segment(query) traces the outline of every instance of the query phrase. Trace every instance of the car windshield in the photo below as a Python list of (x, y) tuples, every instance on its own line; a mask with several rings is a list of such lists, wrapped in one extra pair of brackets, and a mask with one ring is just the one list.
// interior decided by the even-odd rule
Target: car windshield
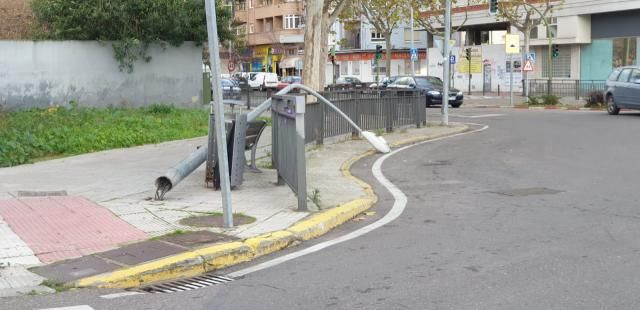
[(291, 77), (291, 78), (290, 82), (293, 83), (299, 83), (301, 82), (301, 78), (299, 77)]
[(415, 79), (417, 84), (420, 86), (426, 86), (443, 87), (443, 81), (436, 77), (416, 77)]

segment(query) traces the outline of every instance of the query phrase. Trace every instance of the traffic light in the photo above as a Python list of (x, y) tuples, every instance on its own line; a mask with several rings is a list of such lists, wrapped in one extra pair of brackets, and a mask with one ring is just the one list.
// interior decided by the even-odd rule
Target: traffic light
[(380, 45), (376, 45), (375, 58), (376, 59), (381, 59), (382, 57), (382, 46)]
[(335, 55), (330, 55), (331, 62), (334, 66), (335, 64)]
[(554, 43), (552, 50), (552, 57), (558, 57), (560, 54), (559, 49), (559, 45), (555, 44)]
[(465, 51), (465, 55), (466, 59), (470, 61), (471, 59), (471, 48), (466, 48)]
[(492, 14), (496, 14), (498, 10), (498, 0), (490, 0), (489, 3), (489, 13)]

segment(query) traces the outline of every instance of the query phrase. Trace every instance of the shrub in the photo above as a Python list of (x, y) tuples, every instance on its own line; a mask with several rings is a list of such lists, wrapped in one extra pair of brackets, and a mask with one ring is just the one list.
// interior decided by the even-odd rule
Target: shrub
[(528, 104), (531, 105), (540, 105), (539, 98), (533, 96), (529, 96), (528, 99)]
[(599, 91), (592, 91), (586, 99), (586, 102), (585, 107), (591, 108), (592, 107), (598, 108), (603, 107), (605, 103), (603, 93)]
[(552, 106), (559, 105), (560, 103), (560, 97), (559, 97), (552, 95), (544, 95), (546, 96), (542, 96), (539, 98), (543, 101), (542, 102), (541, 104), (547, 106)]

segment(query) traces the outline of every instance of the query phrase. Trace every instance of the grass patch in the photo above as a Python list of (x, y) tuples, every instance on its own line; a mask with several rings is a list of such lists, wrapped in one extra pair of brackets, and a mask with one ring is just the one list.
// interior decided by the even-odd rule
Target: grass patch
[(69, 290), (69, 288), (64, 286), (63, 284), (59, 283), (49, 280), (44, 280), (40, 285), (48, 287), (54, 290), (55, 290), (56, 293), (63, 292)]
[(169, 237), (183, 235), (188, 233), (190, 231), (180, 230), (175, 230), (173, 232), (158, 236), (152, 238), (149, 240), (156, 240), (160, 239), (164, 237)]
[(207, 135), (208, 125), (208, 111), (199, 108), (195, 109), (176, 108), (168, 105), (154, 105), (138, 109), (112, 108), (101, 109), (77, 107), (71, 104), (71, 108), (56, 107), (9, 112), (0, 112), (0, 167), (14, 166), (44, 159), (56, 158), (111, 149), (129, 147)]
[(272, 118), (269, 116), (260, 116), (255, 119), (257, 120), (262, 120), (266, 121), (267, 126), (271, 127), (272, 125)]

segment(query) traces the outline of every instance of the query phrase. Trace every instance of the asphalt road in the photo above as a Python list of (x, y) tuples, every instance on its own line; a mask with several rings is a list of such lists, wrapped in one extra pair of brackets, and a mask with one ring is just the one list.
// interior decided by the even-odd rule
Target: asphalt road
[[(112, 291), (82, 290), (47, 296), (30, 296), (0, 300), (0, 309), (27, 309), (81, 305), (88, 305), (96, 309), (638, 309), (640, 305), (640, 192), (636, 189), (640, 183), (640, 113), (611, 117), (602, 112), (538, 111), (499, 109), (461, 109), (452, 111), (452, 120), (490, 125), (486, 131), (415, 146), (388, 158), (382, 166), (382, 173), (408, 197), (406, 209), (396, 220), (363, 236), (246, 276), (229, 283), (180, 293), (136, 295), (106, 300), (98, 296)], [(389, 211), (394, 200), (371, 176), (373, 157), (355, 164), (353, 172), (374, 185), (381, 198), (374, 216), (363, 217), (305, 246), (329, 240), (375, 221)]]

